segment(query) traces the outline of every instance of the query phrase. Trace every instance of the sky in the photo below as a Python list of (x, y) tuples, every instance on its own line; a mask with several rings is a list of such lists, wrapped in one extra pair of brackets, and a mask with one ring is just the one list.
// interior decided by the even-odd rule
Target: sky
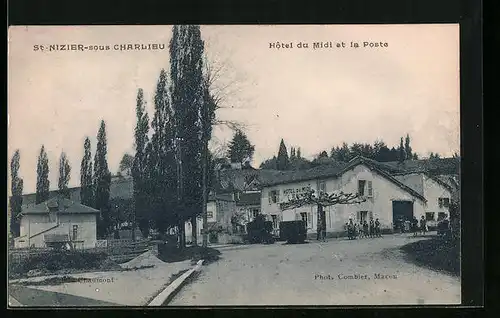
[[(435, 151), (449, 157), (460, 148), (459, 121), (459, 24), (413, 25), (259, 25), (201, 26), (208, 64), (218, 75), (213, 89), (223, 98), (223, 108), (217, 114), (219, 119), (240, 123), (255, 148), (253, 165), (258, 167), (261, 162), (277, 154), (282, 137), (288, 147), (300, 147), (303, 156), (311, 158), (320, 152), (343, 143), (384, 141), (390, 146), (398, 146), (400, 137), (410, 134), (412, 149), (423, 157)], [(8, 29), (8, 162), (17, 148), (21, 151), (20, 175), (24, 180), (24, 193), (34, 192), (36, 185), (36, 162), (42, 143), (48, 152), (51, 190), (57, 187), (58, 161), (62, 151), (66, 152), (72, 167), (70, 186), (78, 186), (84, 139), (90, 137), (94, 152), (100, 120), (105, 120), (108, 140), (108, 162), (111, 172), (116, 173), (122, 156), (127, 152), (133, 154), (133, 138), (137, 89), (143, 88), (150, 119), (153, 115), (153, 95), (161, 68), (170, 70), (168, 45), (172, 26), (15, 26)], [(223, 149), (231, 139), (232, 131), (224, 126), (217, 126), (211, 144), (212, 149)], [(120, 45), (155, 44), (165, 49), (149, 50), (120, 50)], [(82, 45), (83, 50), (48, 50), (49, 45)], [(326, 48), (313, 48), (313, 42), (326, 42)], [(364, 47), (364, 43), (383, 43), (383, 47)], [(93, 44), (110, 50), (87, 50)], [(308, 48), (299, 48), (298, 43), (308, 43)], [(360, 47), (351, 47), (351, 43), (359, 43)]]

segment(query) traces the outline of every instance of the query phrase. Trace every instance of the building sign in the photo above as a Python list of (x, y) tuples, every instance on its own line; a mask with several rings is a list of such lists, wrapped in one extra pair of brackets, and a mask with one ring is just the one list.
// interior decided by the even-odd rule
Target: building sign
[(297, 188), (285, 189), (284, 192), (285, 197), (290, 198), (296, 195), (305, 193), (308, 191), (310, 191), (310, 186), (305, 186), (307, 187)]

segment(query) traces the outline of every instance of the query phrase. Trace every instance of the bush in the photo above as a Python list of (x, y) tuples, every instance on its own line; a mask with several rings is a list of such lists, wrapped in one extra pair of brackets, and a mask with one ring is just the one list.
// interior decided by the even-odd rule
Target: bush
[(9, 262), (9, 275), (20, 275), (28, 273), (30, 270), (51, 271), (49, 272), (67, 269), (74, 269), (78, 270), (85, 269), (99, 269), (107, 257), (107, 254), (103, 252), (92, 252), (78, 251), (52, 250), (26, 257), (23, 261), (13, 261)]
[(306, 226), (305, 222), (301, 220), (295, 221), (288, 221), (280, 222), (280, 238), (290, 243), (303, 243), (307, 237), (307, 233)]

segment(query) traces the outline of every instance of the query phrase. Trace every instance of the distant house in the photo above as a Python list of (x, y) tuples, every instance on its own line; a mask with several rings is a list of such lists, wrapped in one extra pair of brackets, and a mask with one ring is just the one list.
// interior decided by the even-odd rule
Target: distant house
[(254, 220), (257, 215), (261, 212), (261, 191), (247, 191), (245, 192), (238, 192), (236, 195), (236, 206), (237, 214), (243, 217), (244, 223), (250, 222)]
[(290, 210), (283, 210), (281, 204), (288, 201), (292, 195), (311, 189), (331, 193), (341, 191), (345, 193), (358, 193), (367, 200), (359, 204), (330, 206), (325, 208), (327, 233), (339, 233), (344, 231), (344, 225), (351, 218), (356, 222), (378, 218), (383, 228), (393, 229), (400, 219), (410, 219), (415, 217), (419, 219), (423, 216), (428, 220), (432, 222), (449, 215), (448, 207), (451, 199), (453, 190), (450, 186), (435, 175), (430, 174), (426, 169), (416, 165), (410, 169), (401, 165), (396, 165), (389, 163), (382, 163), (363, 157), (357, 157), (349, 162), (322, 166), (307, 170), (287, 172), (274, 180), (264, 183), (262, 191), (261, 204), (262, 213), (272, 222), (277, 230), (280, 221), (302, 220), (306, 222), (309, 235), (316, 233), (317, 225), (317, 206), (310, 205)]
[(36, 247), (49, 247), (58, 244), (69, 245), (79, 249), (95, 247), (96, 241), (96, 222), (99, 211), (74, 201), (56, 196), (44, 202), (27, 208), (22, 211), (20, 215), (20, 236), (15, 239), (14, 244), (15, 248)]
[[(207, 206), (207, 213), (208, 231), (212, 233), (210, 238), (212, 243), (219, 241), (217, 232), (222, 232), (226, 233), (231, 232), (231, 219), (236, 210), (236, 204), (232, 195), (217, 195), (213, 193), (209, 195)], [(201, 231), (203, 227), (203, 219), (201, 215), (197, 219), (197, 239), (198, 243), (201, 243), (203, 238)], [(192, 237), (192, 227), (191, 222), (186, 222), (185, 228), (186, 238), (189, 241)]]

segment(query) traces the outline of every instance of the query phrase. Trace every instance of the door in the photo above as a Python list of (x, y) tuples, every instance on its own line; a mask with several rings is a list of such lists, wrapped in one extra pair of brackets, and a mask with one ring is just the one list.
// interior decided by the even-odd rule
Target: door
[(413, 202), (411, 201), (394, 201), (392, 202), (393, 212), (393, 225), (395, 229), (400, 229), (401, 223), (407, 220), (412, 222), (413, 218)]

